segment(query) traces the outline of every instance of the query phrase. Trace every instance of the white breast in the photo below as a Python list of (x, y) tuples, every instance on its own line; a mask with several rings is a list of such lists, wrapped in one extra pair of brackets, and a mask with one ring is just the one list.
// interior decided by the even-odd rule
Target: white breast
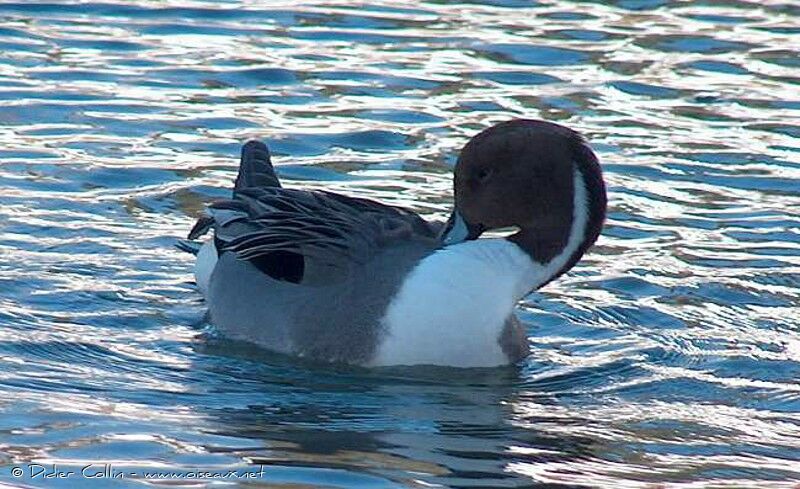
[(484, 239), (451, 246), (438, 251), (423, 260), (409, 275), (388, 308), (383, 320), (386, 334), (373, 361), (374, 365), (405, 365), (426, 364), (465, 367), (489, 367), (507, 364), (508, 360), (498, 342), (502, 329), (516, 302), (527, 290), (533, 279), (534, 265), (526, 253), (514, 244), (504, 239)]
[(581, 244), (588, 221), (586, 186), (579, 170), (574, 169), (573, 219), (567, 244), (561, 252), (547, 263), (536, 263), (517, 245), (505, 239), (478, 239), (443, 248), (424, 259), (410, 274), (389, 306), (382, 322), (386, 332), (373, 361), (374, 365), (403, 365), (426, 364), (465, 367), (489, 367), (509, 363), (498, 342), (503, 328), (517, 301), (530, 291), (544, 284), (561, 269)]

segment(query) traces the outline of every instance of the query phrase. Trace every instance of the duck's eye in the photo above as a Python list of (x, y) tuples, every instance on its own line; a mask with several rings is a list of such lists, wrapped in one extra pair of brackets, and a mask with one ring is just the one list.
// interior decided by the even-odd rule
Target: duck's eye
[(489, 179), (493, 172), (493, 170), (489, 168), (483, 168), (479, 170), (478, 171), (476, 175), (477, 180), (482, 183)]

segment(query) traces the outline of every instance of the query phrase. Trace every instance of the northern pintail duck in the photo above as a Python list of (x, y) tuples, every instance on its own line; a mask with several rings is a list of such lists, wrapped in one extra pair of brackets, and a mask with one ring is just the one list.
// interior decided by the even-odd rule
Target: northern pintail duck
[[(465, 367), (487, 367), (513, 363), (528, 354), (528, 339), (513, 311), (517, 301), (572, 268), (600, 234), (606, 208), (605, 187), (597, 158), (579, 133), (563, 126), (538, 120), (511, 120), (484, 130), (469, 141), (460, 153), (455, 169), (455, 208), (446, 226), (428, 222), (411, 211), (368, 200), (327, 192), (283, 188), (272, 167), (269, 151), (263, 143), (252, 141), (245, 144), (232, 198), (211, 204), (188, 236), (195, 240), (213, 228), (213, 238), (200, 247), (195, 270), (196, 281), (208, 304), (211, 322), (227, 337), (248, 341), (272, 350), (319, 360), (375, 366), (428, 364)], [(484, 231), (513, 227), (517, 229), (511, 236), (477, 239)]]

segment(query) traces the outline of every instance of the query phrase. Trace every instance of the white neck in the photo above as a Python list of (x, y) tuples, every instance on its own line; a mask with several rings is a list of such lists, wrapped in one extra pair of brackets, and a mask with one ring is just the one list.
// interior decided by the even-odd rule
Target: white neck
[(507, 364), (509, 360), (503, 352), (498, 341), (505, 325), (518, 300), (547, 281), (564, 266), (581, 244), (588, 220), (587, 193), (582, 176), (576, 169), (573, 220), (567, 244), (563, 251), (547, 263), (537, 263), (517, 245), (505, 239), (480, 239), (446, 247), (425, 258), (408, 276), (388, 308), (383, 319), (385, 334), (373, 360), (373, 365), (402, 365), (429, 364), (468, 367), (486, 367)]

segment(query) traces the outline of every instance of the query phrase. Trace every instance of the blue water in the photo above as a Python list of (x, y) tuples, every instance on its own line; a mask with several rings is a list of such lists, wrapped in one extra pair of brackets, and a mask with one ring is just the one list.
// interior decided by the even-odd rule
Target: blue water
[[(256, 479), (227, 479), (232, 486), (329, 487), (797, 487), (800, 477), (800, 6), (790, 1), (683, 2), (666, 0), (568, 1), (305, 1), (301, 2), (108, 0), (107, 2), (0, 2), (0, 483), (45, 487), (141, 487), (145, 470), (244, 471), (265, 467)], [(270, 143), (282, 177), (293, 187), (322, 188), (407, 206), (433, 218), (444, 218), (450, 205), (451, 171), (458, 148), (482, 127), (515, 116), (546, 118), (585, 132), (603, 161), (610, 192), (609, 222), (599, 243), (572, 272), (519, 305), (534, 353), (518, 368), (462, 372), (443, 369), (358, 370), (307, 364), (215, 338), (192, 280), (192, 258), (174, 249), (206, 202), (226, 194), (234, 179), (240, 142), (256, 136)], [(93, 464), (110, 464), (124, 478), (31, 477), (31, 462), (66, 473)], [(155, 487), (173, 487), (176, 482), (148, 482)]]

